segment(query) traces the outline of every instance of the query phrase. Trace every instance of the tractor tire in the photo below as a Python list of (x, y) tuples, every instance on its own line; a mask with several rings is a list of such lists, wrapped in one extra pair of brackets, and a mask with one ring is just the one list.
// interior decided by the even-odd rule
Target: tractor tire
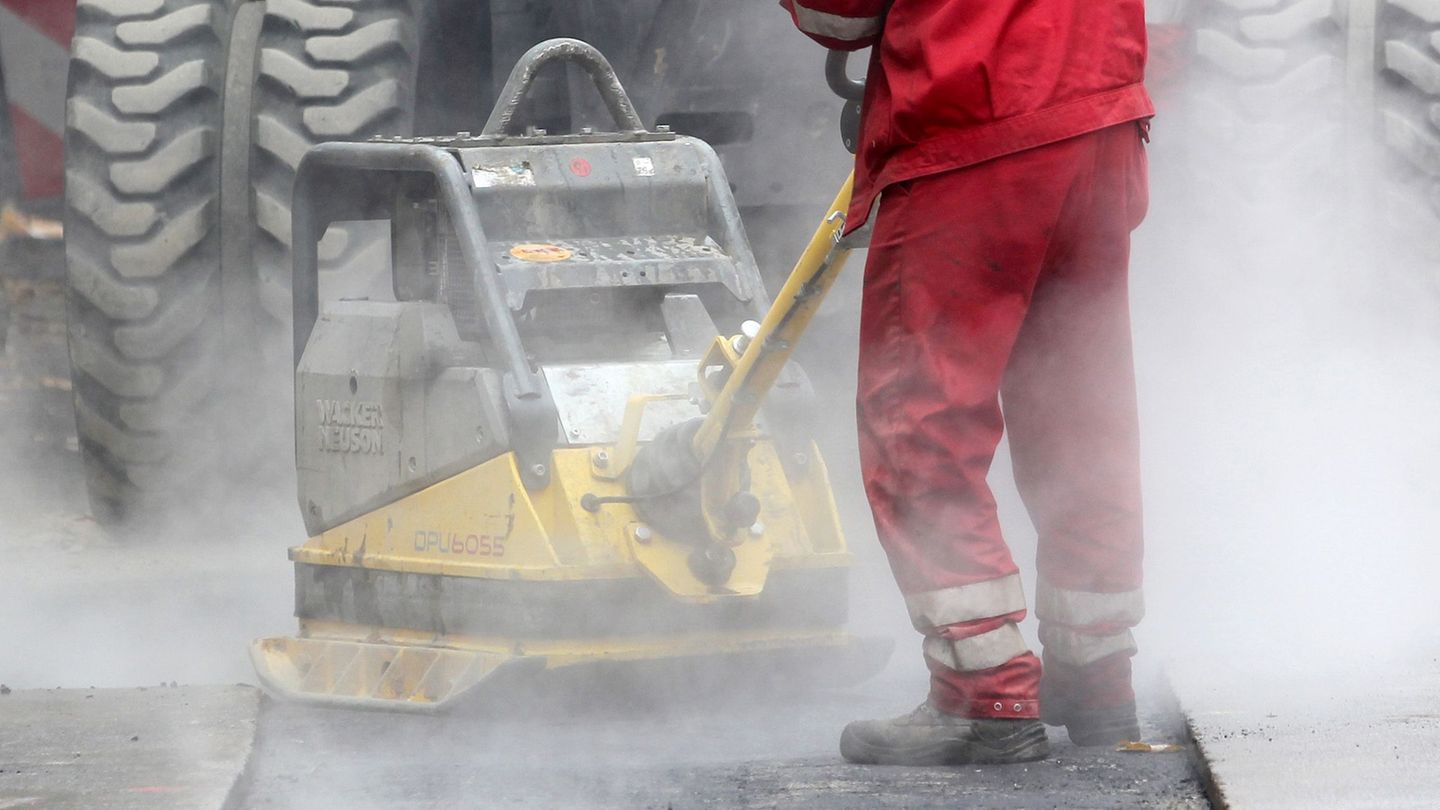
[(1380, 138), (1395, 162), (1392, 191), (1382, 206), (1389, 224), (1403, 244), (1418, 245), (1430, 261), (1440, 257), (1440, 238), (1437, 234), (1437, 219), (1440, 215), (1440, 0), (1381, 0), (1377, 22), (1379, 66), (1383, 82), (1376, 97)]
[(1243, 219), (1260, 224), (1275, 221), (1258, 208), (1294, 214), (1296, 199), (1310, 199), (1318, 179), (1325, 188), (1332, 184), (1337, 155), (1344, 154), (1346, 112), (1346, 16), (1343, 4), (1326, 0), (1201, 0), (1191, 4), (1188, 23), (1194, 44), (1194, 69), (1186, 92), (1184, 126), (1198, 174), (1194, 179), (1200, 197), (1226, 211), (1249, 210)]
[[(406, 135), (413, 129), (421, 29), (418, 4), (409, 0), (349, 0), (339, 3), (316, 0), (269, 0), (260, 39), (257, 82), (254, 93), (251, 169), (255, 228), (254, 257), (261, 305), (279, 324), (291, 323), (291, 191), (299, 161), (309, 147), (324, 141), (362, 139), (377, 134)], [(379, 274), (389, 269), (388, 230), (365, 222), (333, 226), (321, 242), (321, 298), (383, 296), (390, 282)], [(288, 353), (287, 336), (278, 345)]]
[(65, 203), (68, 329), (78, 436), (93, 512), (104, 523), (135, 516), (141, 506), (182, 497), (178, 486), (210, 462), (213, 451), (201, 413), (213, 394), (222, 353), (219, 192), (222, 106), (231, 9), (226, 0), (79, 0), (68, 87), (65, 138), (66, 161)]

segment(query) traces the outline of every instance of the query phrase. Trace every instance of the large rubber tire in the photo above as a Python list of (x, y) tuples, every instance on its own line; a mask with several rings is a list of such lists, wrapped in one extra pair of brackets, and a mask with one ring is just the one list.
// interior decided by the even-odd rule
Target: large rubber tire
[(1378, 95), (1378, 114), (1381, 137), (1398, 164), (1394, 191), (1384, 207), (1391, 225), (1399, 229), (1397, 236), (1407, 244), (1420, 244), (1432, 260), (1440, 256), (1440, 236), (1436, 218), (1440, 216), (1440, 0), (1382, 0), (1378, 17), (1379, 63), (1385, 82)]
[[(1199, 0), (1191, 4), (1190, 24), (1195, 50), (1195, 68), (1185, 94), (1185, 136), (1194, 146), (1193, 160), (1203, 169), (1195, 179), (1200, 196), (1233, 213), (1235, 206), (1293, 209), (1293, 203), (1321, 183), (1332, 185), (1337, 156), (1344, 153), (1346, 44), (1345, 9), (1329, 0)], [(1250, 219), (1262, 225), (1275, 219)]]
[[(256, 232), (254, 257), (262, 305), (280, 324), (291, 322), (291, 191), (298, 162), (308, 148), (322, 141), (360, 139), (376, 134), (411, 134), (413, 126), (420, 31), (416, 3), (406, 0), (269, 0), (260, 42), (258, 80), (255, 88), (251, 171)], [(321, 244), (322, 294), (325, 298), (371, 295), (389, 284), (375, 275), (389, 265), (387, 234), (371, 225), (332, 227)]]
[(213, 393), (222, 348), (219, 211), (218, 200), (223, 80), (230, 13), (226, 0), (79, 0), (73, 44), (66, 118), (66, 246), (70, 351), (78, 434), (94, 514), (104, 522), (135, 514), (142, 504), (172, 498), (214, 452), (201, 412)]

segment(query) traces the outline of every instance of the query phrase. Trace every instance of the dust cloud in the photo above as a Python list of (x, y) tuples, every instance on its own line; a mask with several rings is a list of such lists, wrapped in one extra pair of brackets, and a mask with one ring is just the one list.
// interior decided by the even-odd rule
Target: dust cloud
[[(213, 473), (184, 487), (164, 518), (144, 517), (118, 530), (105, 530), (91, 517), (75, 432), (65, 340), (65, 316), (59, 256), (35, 255), (36, 266), (10, 269), (11, 323), (0, 375), (0, 555), (0, 682), (11, 688), (154, 686), (163, 683), (223, 683), (254, 679), (245, 651), (251, 638), (288, 631), (292, 625), (289, 566), (284, 549), (302, 536), (285, 455), (260, 462), (221, 453), (217, 435), (200, 431), (195, 440), (214, 444)], [(253, 418), (243, 422), (269, 432), (251, 446), (285, 447), (287, 440), (275, 421)], [(289, 409), (288, 394), (278, 400), (281, 411)]]
[[(1436, 655), (1436, 572), (1440, 559), (1440, 471), (1435, 462), (1440, 433), (1440, 293), (1431, 236), (1405, 228), (1393, 215), (1398, 207), (1433, 218), (1424, 202), (1400, 194), (1397, 176), (1413, 172), (1380, 144), (1375, 112), (1340, 80), (1337, 25), (1326, 20), (1287, 48), (1334, 58), (1326, 86), (1257, 109), (1255, 92), (1195, 60), (1182, 83), (1156, 90), (1159, 107), (1151, 150), (1151, 216), (1135, 235), (1131, 285), (1143, 436), (1149, 616), (1140, 629), (1141, 656), (1159, 657), (1177, 668), (1228, 678), (1249, 693), (1278, 699), (1322, 694), (1332, 702), (1374, 691), (1377, 672), (1397, 672)], [(1237, 129), (1214, 105), (1228, 102), (1230, 116), (1247, 116), (1249, 129)]]

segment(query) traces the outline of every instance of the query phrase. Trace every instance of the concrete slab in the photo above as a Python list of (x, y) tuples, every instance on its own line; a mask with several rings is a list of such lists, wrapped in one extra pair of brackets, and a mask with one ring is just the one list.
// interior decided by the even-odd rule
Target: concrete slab
[(1282, 808), (1435, 807), (1440, 800), (1440, 714), (1440, 666), (1434, 661), (1416, 661), (1403, 672), (1390, 671), (1363, 694), (1348, 689), (1348, 679), (1296, 675), (1289, 690), (1258, 689), (1253, 675), (1198, 663), (1171, 665), (1168, 669), (1173, 688), (1183, 710), (1191, 737), (1209, 770), (1203, 776), (1210, 799), (1216, 808)]
[(113, 810), (172, 808), (191, 810), (222, 809), (230, 791), (250, 760), (260, 699), (257, 690), (244, 686), (192, 686), (171, 688), (16, 690), (0, 696), (0, 809), (42, 807), (48, 810), (90, 810), (103, 807)]

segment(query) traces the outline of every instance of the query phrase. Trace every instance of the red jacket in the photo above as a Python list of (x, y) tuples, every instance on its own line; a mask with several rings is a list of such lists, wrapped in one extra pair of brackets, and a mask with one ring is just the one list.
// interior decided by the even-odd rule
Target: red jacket
[(889, 184), (961, 167), (1153, 115), (1153, 108), (1142, 83), (1147, 49), (1143, 0), (781, 0), (800, 30), (830, 49), (854, 50), (873, 45), (864, 100), (854, 196), (848, 218), (849, 230), (864, 223), (875, 197)]

